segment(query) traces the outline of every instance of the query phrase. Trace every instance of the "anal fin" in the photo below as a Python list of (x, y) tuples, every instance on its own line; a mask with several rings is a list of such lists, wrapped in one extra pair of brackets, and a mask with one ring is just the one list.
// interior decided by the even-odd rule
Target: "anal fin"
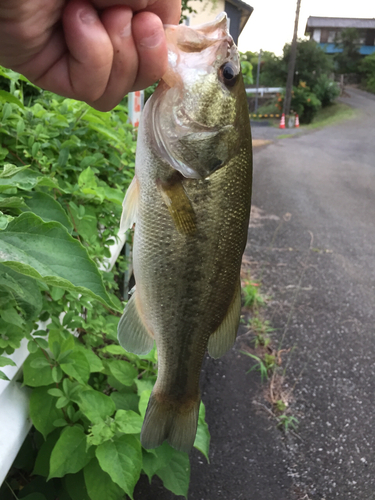
[(240, 283), (237, 287), (232, 301), (229, 307), (227, 314), (218, 329), (213, 333), (211, 335), (208, 342), (208, 351), (210, 356), (214, 358), (219, 358), (225, 354), (233, 345), (235, 341), (239, 323), (241, 306), (241, 288)]
[(137, 292), (136, 290), (126, 305), (123, 315), (120, 320), (118, 326), (118, 339), (121, 346), (127, 351), (138, 355), (147, 354), (152, 349), (154, 342), (154, 337), (142, 320), (137, 305)]

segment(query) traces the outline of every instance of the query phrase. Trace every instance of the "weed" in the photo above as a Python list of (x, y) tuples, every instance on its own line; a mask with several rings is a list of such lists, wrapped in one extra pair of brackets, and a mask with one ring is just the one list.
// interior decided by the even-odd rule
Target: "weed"
[(291, 428), (295, 430), (297, 429), (299, 422), (297, 418), (291, 415), (283, 414), (278, 417), (279, 422), (278, 422), (277, 426), (282, 428), (285, 432), (288, 432)]
[(265, 305), (267, 297), (262, 295), (259, 290), (260, 284), (249, 281), (248, 280), (242, 288), (244, 299), (244, 306), (248, 308), (255, 308), (260, 307)]

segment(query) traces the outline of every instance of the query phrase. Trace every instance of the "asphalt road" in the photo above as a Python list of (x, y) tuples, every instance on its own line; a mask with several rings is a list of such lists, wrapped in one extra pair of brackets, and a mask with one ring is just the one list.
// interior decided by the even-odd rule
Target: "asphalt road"
[[(265, 314), (275, 328), (274, 343), (281, 348), (292, 350), (282, 358), (286, 376), (284, 388), (291, 395), (290, 410), (300, 421), (297, 432), (286, 435), (276, 428), (275, 421), (266, 410), (268, 406), (258, 372), (245, 373), (253, 363), (239, 351), (251, 341), (243, 326), (234, 349), (220, 360), (206, 359), (202, 377), (202, 391), (212, 438), (209, 465), (196, 450), (191, 455), (192, 470), (189, 500), (375, 500), (375, 144), (375, 97), (354, 89), (344, 101), (361, 111), (355, 118), (336, 125), (274, 142), (254, 152), (255, 167), (253, 196), (254, 216), (250, 229), (246, 260), (253, 276), (262, 281), (263, 291), (271, 296)], [(156, 478), (150, 486), (143, 480), (137, 488), (136, 499), (168, 500), (178, 498), (163, 488)], [(253, 127), (253, 137), (266, 139), (264, 128)]]

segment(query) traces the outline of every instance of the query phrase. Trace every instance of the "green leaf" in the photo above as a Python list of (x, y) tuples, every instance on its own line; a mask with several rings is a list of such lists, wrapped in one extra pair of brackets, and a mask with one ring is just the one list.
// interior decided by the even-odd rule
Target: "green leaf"
[(143, 422), (143, 418), (139, 414), (134, 412), (130, 410), (126, 411), (127, 410), (117, 410), (115, 417), (115, 422), (117, 425), (118, 430), (122, 433), (127, 434), (139, 434), (141, 431)]
[(142, 451), (143, 463), (142, 467), (144, 471), (147, 475), (150, 482), (152, 478), (158, 470), (165, 468), (169, 463), (172, 458), (175, 450), (165, 441), (163, 444), (151, 452), (147, 451), (144, 448)]
[(95, 457), (83, 470), (87, 492), (91, 500), (123, 500), (125, 491), (119, 487), (115, 482), (113, 482), (109, 474), (104, 471), (99, 464), (98, 460)]
[(73, 351), (64, 361), (61, 365), (61, 368), (66, 374), (82, 383), (83, 384), (87, 384), (90, 374), (90, 367), (86, 357), (82, 352), (77, 352)]
[(0, 369), (0, 380), (10, 381), (10, 380)]
[(48, 337), (48, 344), (51, 351), (53, 351), (53, 347), (56, 342), (60, 347), (60, 352), (72, 351), (75, 347), (75, 342), (73, 334), (67, 333), (63, 334), (60, 330), (54, 329), (50, 329)]
[(50, 456), (53, 449), (60, 435), (60, 430), (56, 429), (56, 430), (48, 435), (46, 440), (43, 443), (38, 452), (35, 462), (33, 473), (44, 477), (48, 477), (49, 473)]
[(37, 359), (46, 359), (42, 351), (38, 350), (37, 352), (30, 354), (23, 364), (23, 370), (24, 380), (24, 384), (32, 387), (47, 386), (53, 384), (52, 371), (50, 366), (45, 366), (41, 368), (32, 368), (31, 363)]
[(37, 358), (30, 362), (31, 369), (32, 368), (33, 368), (37, 369), (47, 367), (51, 370), (51, 366), (49, 360), (47, 359), (43, 356), (44, 357)]
[(11, 93), (4, 90), (0, 90), (0, 102), (4, 102), (7, 103), (7, 102), (15, 104), (21, 108), (24, 109), (24, 106), (22, 102), (16, 97), (12, 94)]
[(89, 364), (89, 368), (91, 373), (96, 372), (101, 372), (104, 368), (103, 364), (99, 357), (89, 348), (82, 345), (77, 344), (75, 348), (78, 351), (83, 353), (87, 360)]
[(176, 495), (180, 495), (187, 498), (188, 489), (190, 480), (190, 467), (189, 456), (185, 453), (175, 450), (172, 458), (167, 466), (157, 471), (156, 474), (162, 479), (164, 486)]
[(208, 457), (210, 441), (210, 435), (207, 424), (205, 420), (205, 405), (201, 401), (199, 412), (198, 425), (197, 432), (194, 444), (194, 447), (198, 449), (205, 457), (209, 464), (209, 457)]
[(24, 313), (26, 321), (36, 319), (41, 311), (43, 303), (42, 296), (37, 281), (17, 272), (2, 264), (0, 264), (0, 287), (3, 286), (10, 292), (16, 301), (18, 306)]
[(138, 372), (136, 368), (128, 362), (123, 360), (108, 360), (108, 366), (112, 375), (120, 382), (125, 386), (129, 386), (133, 384), (138, 375)]
[(112, 480), (116, 483), (133, 499), (133, 490), (140, 476), (142, 461), (142, 457), (140, 440), (130, 435), (124, 435), (115, 440), (111, 441), (107, 441), (98, 446), (96, 450), (96, 456), (102, 469), (109, 474)]
[(112, 392), (110, 396), (113, 400), (118, 410), (127, 410), (138, 411), (139, 396), (133, 392), (129, 393), (119, 392)]
[(0, 355), (0, 367), (9, 366), (17, 366), (15, 362), (11, 359), (7, 357), (3, 356)]
[(65, 167), (67, 163), (69, 155), (69, 150), (68, 148), (64, 148), (60, 150), (60, 151), (58, 159), (58, 162), (57, 162), (60, 167)]
[(77, 472), (87, 465), (92, 458), (94, 452), (92, 447), (86, 452), (86, 436), (80, 427), (75, 426), (73, 427), (68, 427), (64, 429), (51, 454), (50, 465), (50, 471), (48, 479), (55, 477), (63, 477), (64, 475)]
[(24, 213), (11, 222), (5, 230), (0, 232), (0, 244), (2, 248), (0, 259), (5, 265), (20, 273), (42, 280), (49, 285), (59, 286), (65, 289), (82, 293), (98, 300), (112, 308), (114, 307), (104, 287), (101, 276), (93, 261), (89, 257), (86, 250), (78, 241), (71, 237), (59, 223), (53, 222), (46, 223), (32, 213)]
[(30, 416), (34, 426), (44, 437), (46, 439), (48, 434), (55, 430), (54, 421), (63, 417), (62, 411), (56, 408), (56, 399), (47, 392), (51, 389), (48, 387), (38, 387), (33, 390), (30, 399)]
[(139, 409), (140, 413), (144, 418), (147, 408), (149, 399), (152, 391), (150, 390), (144, 390), (140, 396), (139, 405)]
[(23, 209), (27, 209), (27, 206), (24, 201), (23, 198), (16, 196), (7, 195), (3, 194), (4, 195), (0, 195), (0, 208)]
[(64, 479), (66, 489), (69, 494), (72, 500), (90, 500), (90, 497), (87, 491), (83, 472), (82, 470), (75, 474), (68, 474)]
[(96, 423), (101, 421), (112, 415), (116, 411), (115, 404), (112, 399), (108, 396), (98, 391), (94, 390), (89, 390), (81, 393), (80, 396), (80, 401), (79, 405), (81, 410), (91, 422)]
[(54, 198), (46, 193), (40, 192), (33, 192), (25, 199), (26, 209), (22, 211), (31, 211), (45, 222), (55, 221), (59, 222), (71, 233), (73, 229), (73, 226), (64, 209)]
[(20, 167), (13, 171), (12, 175), (8, 175), (9, 171), (0, 172), (0, 192), (6, 191), (11, 188), (16, 188), (29, 191), (33, 188), (38, 185), (47, 185), (53, 187), (58, 187), (57, 183), (50, 178), (41, 176), (39, 172), (35, 172), (26, 166)]

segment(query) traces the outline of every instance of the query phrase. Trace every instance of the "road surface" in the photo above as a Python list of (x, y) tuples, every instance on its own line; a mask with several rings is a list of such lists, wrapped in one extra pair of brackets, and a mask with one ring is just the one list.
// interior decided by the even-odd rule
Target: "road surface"
[[(209, 465), (196, 450), (191, 454), (192, 472), (188, 500), (375, 500), (375, 169), (375, 97), (354, 89), (344, 101), (361, 111), (355, 118), (333, 126), (277, 141), (256, 151), (253, 196), (255, 216), (251, 225), (246, 256), (252, 274), (262, 281), (263, 292), (271, 296), (265, 312), (275, 328), (274, 344), (291, 351), (282, 358), (286, 376), (283, 388), (291, 394), (290, 410), (300, 421), (297, 433), (282, 434), (265, 408), (269, 407), (257, 372), (246, 373), (253, 362), (239, 351), (251, 341), (243, 326), (234, 349), (220, 360), (206, 359), (202, 376), (202, 393), (212, 437)], [(150, 486), (143, 480), (137, 488), (136, 500), (168, 500), (178, 498), (163, 488), (156, 477)], [(259, 138), (266, 138), (263, 127)], [(252, 134), (258, 139), (256, 127)]]

